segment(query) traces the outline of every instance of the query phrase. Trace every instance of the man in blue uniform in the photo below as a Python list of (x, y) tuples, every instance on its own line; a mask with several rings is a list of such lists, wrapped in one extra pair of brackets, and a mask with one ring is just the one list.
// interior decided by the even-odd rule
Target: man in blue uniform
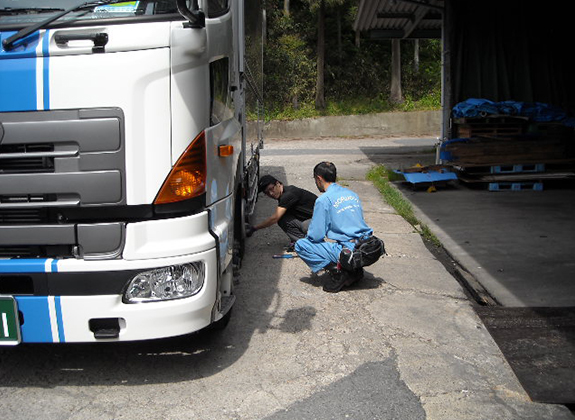
[[(343, 247), (353, 250), (358, 239), (372, 235), (373, 231), (365, 222), (361, 203), (356, 193), (337, 184), (336, 179), (337, 174), (335, 165), (330, 162), (321, 162), (315, 166), (313, 173), (318, 190), (324, 193), (315, 202), (312, 219), (305, 238), (298, 240), (295, 245), (295, 250), (300, 257), (311, 269), (315, 273), (322, 269), (326, 269), (330, 274), (330, 281), (324, 284), (323, 291), (337, 293), (343, 287), (351, 284), (363, 277), (363, 268), (352, 272), (342, 270), (338, 263)], [(327, 237), (332, 241), (326, 241)]]

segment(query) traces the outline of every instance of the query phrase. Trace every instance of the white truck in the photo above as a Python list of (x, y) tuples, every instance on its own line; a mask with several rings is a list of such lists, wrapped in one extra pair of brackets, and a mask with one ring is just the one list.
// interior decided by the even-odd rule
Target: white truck
[(233, 276), (243, 257), (246, 220), (256, 202), (262, 132), (262, 21), (265, 16), (256, 0), (150, 0), (125, 2), (102, 0), (81, 3), (77, 0), (0, 0), (0, 344), (147, 340), (182, 335), (210, 326), (223, 327), (228, 322), (235, 298)]

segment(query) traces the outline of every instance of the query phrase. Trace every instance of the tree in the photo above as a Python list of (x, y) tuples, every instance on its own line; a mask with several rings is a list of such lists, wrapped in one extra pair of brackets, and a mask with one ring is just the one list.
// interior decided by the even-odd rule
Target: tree
[(325, 50), (326, 46), (325, 37), (326, 10), (339, 6), (345, 3), (345, 0), (305, 0), (309, 5), (311, 10), (317, 12), (317, 36), (316, 53), (317, 73), (316, 86), (315, 105), (316, 109), (321, 110), (325, 109), (326, 105), (325, 96)]
[[(279, 110), (290, 107), (296, 109), (302, 104), (308, 104), (313, 102), (316, 77), (313, 55), (313, 49), (310, 45), (308, 33), (314, 30), (315, 26), (309, 19), (311, 14), (306, 4), (302, 4), (294, 1), (290, 6), (290, 14), (286, 15), (285, 4), (278, 3), (267, 8), (268, 27), (264, 61), (265, 88), (264, 93), (267, 108)], [(304, 13), (302, 18), (302, 6)]]
[(392, 39), (392, 49), (391, 66), (392, 70), (391, 75), (391, 84), (390, 101), (393, 103), (402, 103), (403, 99), (401, 81), (401, 52), (400, 39)]
[[(312, 113), (322, 114), (328, 103), (340, 112), (348, 113), (394, 109), (391, 99), (392, 71), (392, 42), (363, 38), (360, 46), (358, 34), (352, 29), (357, 13), (356, 0), (323, 0), (323, 11), (321, 11), (322, 0), (290, 0), (288, 1), (268, 2), (266, 10), (268, 19), (264, 65), (265, 85), (264, 94), (268, 113), (283, 118), (295, 118)], [(441, 79), (441, 43), (437, 40), (423, 40), (419, 41), (419, 48), (412, 42), (401, 42), (401, 51), (395, 51), (395, 68), (393, 85), (396, 101), (411, 104), (425, 102), (426, 106), (439, 106)], [(417, 55), (421, 58), (417, 69)], [(288, 3), (289, 15), (285, 10)]]
[(419, 39), (415, 39), (414, 42), (414, 55), (413, 60), (414, 60), (413, 64), (413, 68), (415, 73), (419, 73), (419, 66), (420, 62), (419, 53)]
[(316, 88), (315, 105), (316, 109), (322, 110), (326, 108), (325, 95), (325, 0), (320, 0), (320, 4), (318, 12), (318, 23), (317, 46), (317, 73)]

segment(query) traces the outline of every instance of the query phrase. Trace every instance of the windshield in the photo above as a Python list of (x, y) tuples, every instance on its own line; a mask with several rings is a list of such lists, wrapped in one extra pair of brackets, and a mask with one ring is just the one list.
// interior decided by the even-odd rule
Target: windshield
[[(57, 22), (69, 21), (108, 19), (178, 13), (175, 0), (145, 0), (143, 1), (136, 1), (120, 2), (83, 9), (67, 14)], [(0, 0), (0, 27), (5, 26), (29, 25), (44, 21), (51, 16), (84, 3), (88, 0), (52, 0), (39, 2), (38, 0)]]

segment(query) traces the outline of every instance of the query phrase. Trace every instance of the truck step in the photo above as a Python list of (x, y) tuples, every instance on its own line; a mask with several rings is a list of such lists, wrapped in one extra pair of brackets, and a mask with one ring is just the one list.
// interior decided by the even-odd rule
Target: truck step
[(230, 310), (234, 303), (236, 299), (236, 295), (232, 295), (230, 296), (226, 296), (222, 297), (221, 302), (221, 307), (220, 312), (223, 316), (224, 315)]

